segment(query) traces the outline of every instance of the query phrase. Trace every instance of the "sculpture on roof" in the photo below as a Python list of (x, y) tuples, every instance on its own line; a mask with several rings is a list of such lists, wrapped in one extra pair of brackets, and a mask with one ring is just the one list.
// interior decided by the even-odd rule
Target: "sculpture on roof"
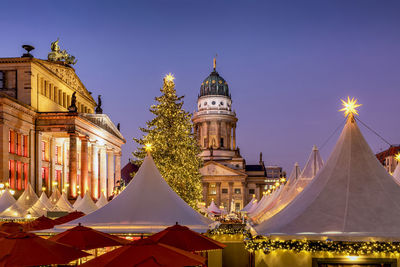
[(51, 43), (51, 51), (48, 55), (48, 60), (51, 61), (64, 61), (65, 64), (71, 65), (75, 65), (77, 62), (77, 61), (74, 56), (71, 55), (67, 53), (65, 49), (63, 50), (62, 51), (58, 44), (59, 42), (59, 38), (57, 38), (57, 40)]
[(103, 111), (101, 107), (102, 104), (101, 95), (98, 95), (98, 104), (95, 110), (96, 114), (102, 114), (103, 112)]
[(71, 99), (71, 104), (68, 108), (69, 112), (77, 112), (76, 99), (76, 92), (73, 92)]

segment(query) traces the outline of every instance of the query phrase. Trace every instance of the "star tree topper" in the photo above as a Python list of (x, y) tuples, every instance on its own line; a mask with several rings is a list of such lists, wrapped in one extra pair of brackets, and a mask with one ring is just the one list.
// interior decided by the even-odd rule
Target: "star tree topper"
[(341, 99), (343, 107), (343, 108), (338, 111), (344, 111), (344, 116), (347, 117), (348, 115), (352, 115), (352, 116), (356, 115), (359, 116), (357, 108), (361, 106), (363, 104), (358, 104), (357, 102), (358, 100), (354, 98), (350, 99), (351, 98), (347, 97), (347, 103), (345, 100)]

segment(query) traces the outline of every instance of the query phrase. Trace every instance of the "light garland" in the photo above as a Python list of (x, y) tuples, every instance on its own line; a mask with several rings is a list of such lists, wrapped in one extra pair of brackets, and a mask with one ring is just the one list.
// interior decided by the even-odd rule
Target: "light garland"
[(233, 235), (242, 234), (246, 236), (250, 235), (251, 238), (251, 236), (250, 234), (246, 229), (242, 228), (217, 228), (215, 229), (209, 230), (207, 233), (207, 235), (211, 236), (216, 235)]
[(275, 240), (259, 236), (253, 237), (250, 235), (245, 238), (245, 246), (248, 251), (252, 252), (260, 250), (267, 254), (276, 250), (289, 250), (297, 253), (305, 251), (308, 252), (328, 252), (346, 255), (371, 255), (377, 253), (400, 253), (400, 242), (382, 242), (372, 241), (362, 242), (340, 241), (324, 240), (326, 241), (306, 240)]

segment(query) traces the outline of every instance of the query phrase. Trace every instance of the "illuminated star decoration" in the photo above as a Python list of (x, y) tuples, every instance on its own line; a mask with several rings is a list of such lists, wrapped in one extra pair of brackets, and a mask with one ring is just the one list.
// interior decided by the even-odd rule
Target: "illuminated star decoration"
[(395, 155), (395, 159), (399, 162), (400, 162), (400, 153), (398, 153)]
[(145, 151), (150, 152), (152, 149), (152, 145), (150, 143), (146, 143), (145, 146)]
[(359, 115), (357, 109), (357, 108), (361, 106), (363, 104), (357, 104), (357, 101), (359, 100), (352, 98), (351, 100), (348, 96), (347, 101), (341, 99), (343, 107), (343, 108), (338, 111), (344, 111), (344, 116), (346, 117), (351, 114), (352, 115)]
[(169, 73), (170, 74), (167, 74), (164, 78), (166, 82), (170, 82), (173, 83), (175, 78), (173, 74)]

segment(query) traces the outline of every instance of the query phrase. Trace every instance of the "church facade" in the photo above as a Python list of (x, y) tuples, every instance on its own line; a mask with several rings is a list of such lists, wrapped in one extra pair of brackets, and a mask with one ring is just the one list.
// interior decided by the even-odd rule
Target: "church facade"
[(74, 69), (64, 61), (45, 60), (34, 58), (29, 52), (33, 46), (22, 57), (6, 58), (0, 58), (0, 141), (2, 142), (0, 150), (0, 183), (15, 190), (19, 195), (29, 182), (38, 194), (43, 190), (50, 194), (55, 190), (65, 190), (71, 199), (76, 198), (78, 194), (84, 195), (88, 191), (96, 200), (102, 191), (107, 196), (111, 196), (121, 177), (121, 146), (126, 142), (119, 130), (106, 114), (102, 114), (102, 110), (76, 74)]
[(282, 168), (277, 166), (265, 166), (260, 152), (260, 157), (259, 164), (249, 166), (241, 155), (236, 140), (236, 130), (238, 120), (235, 113), (232, 108), (232, 100), (227, 82), (222, 78), (216, 70), (215, 58), (214, 61), (214, 68), (210, 75), (203, 81), (201, 85), (197, 103), (197, 110), (193, 115), (192, 119), (194, 126), (194, 132), (202, 151), (200, 155), (204, 161), (204, 165), (200, 170), (202, 175), (203, 195), (203, 201), (208, 205), (213, 199), (217, 205), (230, 208), (232, 202), (234, 203), (235, 209), (240, 210), (249, 202), (254, 194), (257, 199), (260, 199), (267, 188), (272, 187), (282, 176)]

